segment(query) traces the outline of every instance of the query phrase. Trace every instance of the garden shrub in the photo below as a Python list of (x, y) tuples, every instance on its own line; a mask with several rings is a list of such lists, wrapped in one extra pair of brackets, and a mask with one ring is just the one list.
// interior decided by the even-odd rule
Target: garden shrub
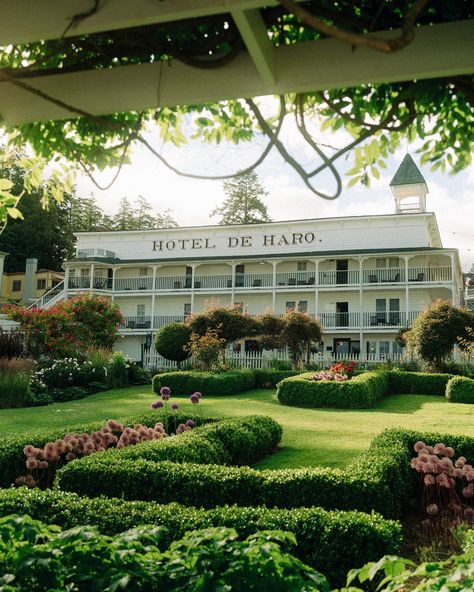
[(287, 405), (312, 408), (325, 407), (355, 409), (372, 407), (375, 402), (387, 394), (388, 390), (388, 377), (386, 373), (380, 372), (366, 372), (347, 381), (341, 382), (330, 380), (313, 380), (314, 373), (306, 373), (285, 379), (278, 384), (277, 391), (277, 396), (281, 404)]
[[(49, 441), (54, 441), (63, 437), (66, 432), (92, 432), (101, 429), (104, 422), (93, 422), (85, 424), (77, 424), (64, 429), (41, 432), (31, 435), (14, 436), (0, 439), (0, 487), (9, 487), (19, 475), (24, 474), (26, 457), (23, 452), (24, 447), (31, 444), (37, 447), (42, 447)], [(185, 422), (191, 418), (199, 425), (215, 421), (215, 419), (203, 418), (199, 415), (176, 413), (169, 415), (155, 412), (136, 416), (117, 418), (122, 424), (132, 426), (138, 423), (151, 427), (160, 421), (164, 423), (166, 431), (173, 431), (181, 422)]]
[[(176, 438), (145, 442), (139, 445), (122, 449), (110, 449), (105, 452), (84, 457), (66, 465), (57, 472), (57, 483), (62, 489), (75, 491), (94, 496), (103, 494), (110, 495), (122, 495), (115, 492), (128, 487), (129, 481), (127, 473), (132, 480), (135, 474), (138, 486), (153, 489), (158, 482), (152, 477), (148, 483), (145, 475), (152, 473), (160, 474), (161, 466), (166, 464), (157, 461), (172, 461), (171, 466), (179, 467), (182, 472), (184, 465), (175, 463), (197, 463), (204, 466), (250, 464), (271, 453), (280, 441), (282, 433), (281, 427), (271, 418), (262, 416), (249, 416), (242, 418), (238, 418), (218, 421), (214, 424), (199, 427)], [(117, 488), (112, 494), (113, 485), (99, 476), (103, 474), (111, 475), (112, 480), (118, 479)], [(168, 489), (169, 501), (173, 499), (173, 488), (171, 484)], [(196, 482), (196, 490), (203, 491)], [(232, 475), (229, 469), (229, 480)]]
[(474, 404), (474, 380), (466, 377), (457, 376), (450, 379), (447, 384), (446, 391), (446, 396), (449, 401), (459, 403)]
[(454, 376), (450, 374), (440, 374), (417, 372), (394, 371), (388, 371), (389, 381), (389, 390), (390, 394), (412, 394), (445, 396), (446, 387), (448, 382)]
[(217, 526), (235, 528), (242, 538), (263, 530), (285, 530), (293, 533), (298, 543), (294, 553), (301, 560), (326, 575), (333, 585), (343, 585), (348, 570), (353, 567), (355, 556), (358, 564), (377, 559), (384, 554), (392, 554), (398, 552), (401, 542), (401, 525), (374, 513), (330, 511), (319, 508), (300, 508), (291, 510), (273, 509), (262, 507), (218, 507), (208, 510), (181, 506), (177, 504), (161, 505), (151, 502), (133, 502), (117, 499), (99, 498), (91, 499), (74, 494), (51, 490), (44, 491), (23, 488), (0, 490), (0, 515), (15, 514), (27, 514), (46, 523), (68, 528), (86, 524), (96, 526), (101, 533), (111, 535), (142, 525), (166, 526), (162, 540), (164, 548), (182, 537), (186, 531)]
[(13, 374), (4, 372), (0, 372), (0, 409), (17, 408), (33, 405), (34, 401), (34, 398), (30, 388), (30, 384), (31, 378), (29, 374)]
[(141, 526), (111, 537), (100, 534), (95, 527), (81, 526), (64, 532), (26, 516), (11, 515), (0, 520), (0, 537), (6, 544), (0, 551), (0, 581), (7, 578), (9, 592), (28, 590), (32, 592), (45, 592), (49, 590), (114, 590), (118, 589), (160, 591), (194, 590), (199, 581), (199, 588), (208, 590), (241, 589), (258, 592), (263, 589), (300, 592), (306, 590), (330, 592), (326, 578), (290, 554), (287, 549), (296, 546), (295, 535), (281, 531), (259, 531), (240, 541), (236, 530), (223, 527), (189, 532), (181, 539), (173, 542), (168, 549), (162, 549), (163, 527)]
[(155, 375), (152, 382), (154, 392), (158, 394), (163, 386), (169, 386), (173, 395), (188, 395), (194, 392), (198, 391), (205, 395), (209, 396), (230, 395), (254, 388), (255, 384), (254, 373), (250, 370), (233, 370), (227, 372), (217, 373), (201, 371), (183, 371), (169, 372)]
[(275, 388), (278, 383), (284, 379), (301, 374), (301, 371), (289, 370), (270, 369), (266, 370), (257, 369), (253, 371), (255, 379), (255, 388)]

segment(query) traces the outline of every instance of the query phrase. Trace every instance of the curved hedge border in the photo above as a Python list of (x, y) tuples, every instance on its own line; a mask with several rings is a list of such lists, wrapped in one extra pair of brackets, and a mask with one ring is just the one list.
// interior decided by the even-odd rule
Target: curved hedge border
[(447, 384), (446, 391), (446, 396), (449, 401), (457, 403), (474, 404), (474, 380), (466, 377), (458, 376), (451, 378)]
[(351, 409), (369, 408), (378, 400), (388, 393), (389, 381), (387, 372), (367, 372), (354, 377), (350, 380), (344, 382), (328, 381), (313, 381), (314, 372), (310, 372), (285, 379), (278, 384), (277, 391), (277, 396), (280, 402), (285, 405), (313, 408), (327, 407)]
[[(231, 467), (212, 464), (198, 464), (191, 458), (183, 464), (168, 462), (147, 462), (136, 455), (150, 443), (122, 450), (97, 454), (70, 463), (58, 472), (58, 484), (62, 489), (94, 497), (102, 495), (138, 500), (154, 500), (161, 503), (176, 501), (185, 505), (196, 505), (204, 507), (234, 503), (244, 506), (249, 503), (284, 508), (319, 506), (329, 509), (370, 511), (374, 510), (390, 518), (400, 518), (406, 509), (408, 501), (416, 494), (417, 476), (410, 466), (410, 459), (414, 456), (413, 445), (418, 439), (434, 443), (441, 441), (454, 447), (457, 453), (474, 459), (474, 438), (437, 434), (425, 434), (393, 428), (384, 432), (373, 440), (369, 449), (355, 460), (345, 471), (326, 468), (307, 468), (257, 471), (248, 467)], [(123, 457), (125, 451), (134, 457)]]
[[(53, 441), (62, 437), (68, 432), (89, 433), (101, 429), (108, 418), (101, 421), (74, 425), (59, 430), (41, 432), (27, 436), (23, 435), (14, 437), (0, 438), (0, 487), (9, 487), (19, 475), (25, 472), (25, 456), (22, 449), (30, 443), (37, 447), (42, 447), (49, 441)], [(215, 422), (217, 418), (209, 418), (190, 413), (176, 413), (171, 417), (159, 412), (151, 412), (143, 415), (113, 418), (127, 426), (132, 426), (138, 423), (152, 428), (157, 422), (170, 423), (166, 431), (172, 430), (180, 423), (192, 419), (199, 425)]]
[(152, 382), (154, 393), (159, 393), (161, 388), (165, 386), (169, 387), (173, 395), (190, 395), (198, 390), (204, 395), (211, 396), (230, 395), (254, 388), (255, 384), (255, 380), (254, 373), (250, 370), (237, 370), (227, 372), (219, 373), (196, 371), (182, 371), (170, 372), (154, 375)]
[(279, 529), (294, 533), (298, 543), (294, 554), (304, 562), (325, 574), (333, 585), (343, 585), (347, 571), (354, 567), (354, 563), (361, 565), (368, 561), (377, 560), (381, 555), (398, 553), (401, 542), (401, 526), (374, 513), (327, 511), (320, 508), (300, 508), (292, 510), (270, 509), (262, 507), (217, 507), (211, 510), (184, 507), (177, 504), (159, 505), (153, 502), (131, 502), (118, 499), (97, 498), (91, 499), (74, 494), (48, 490), (43, 491), (23, 489), (0, 489), (0, 515), (17, 514), (28, 514), (37, 519), (66, 528), (87, 524), (96, 526), (102, 533), (112, 535), (143, 524), (163, 525), (167, 528), (163, 541), (164, 547), (182, 537), (186, 531), (216, 526), (234, 527), (243, 538), (260, 530)]

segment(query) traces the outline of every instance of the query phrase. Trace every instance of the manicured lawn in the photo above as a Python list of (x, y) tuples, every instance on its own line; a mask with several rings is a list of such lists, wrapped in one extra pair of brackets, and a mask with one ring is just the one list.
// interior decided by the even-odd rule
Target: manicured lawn
[[(252, 414), (270, 415), (284, 426), (282, 449), (271, 457), (259, 463), (259, 468), (276, 468), (310, 466), (344, 467), (358, 454), (367, 448), (372, 438), (386, 427), (401, 427), (419, 430), (466, 434), (474, 437), (474, 406), (448, 403), (444, 398), (418, 395), (398, 395), (388, 397), (377, 404), (373, 409), (360, 411), (299, 409), (280, 405), (276, 398), (274, 390), (255, 390), (231, 397), (205, 397), (202, 403), (204, 415), (229, 416)], [(116, 390), (91, 396), (79, 401), (62, 403), (36, 408), (0, 410), (0, 435), (31, 434), (36, 432), (64, 427), (65, 431), (74, 424), (145, 413), (155, 398), (149, 385)], [(183, 411), (192, 407), (187, 398), (174, 397)]]

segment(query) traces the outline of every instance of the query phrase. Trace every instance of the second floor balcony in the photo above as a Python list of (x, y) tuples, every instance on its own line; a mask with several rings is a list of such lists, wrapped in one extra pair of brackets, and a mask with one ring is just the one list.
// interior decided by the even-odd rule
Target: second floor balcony
[(110, 291), (122, 293), (131, 292), (169, 292), (192, 291), (198, 292), (244, 290), (310, 290), (317, 287), (322, 289), (334, 287), (381, 286), (407, 284), (413, 286), (451, 283), (454, 279), (451, 267), (436, 267), (386, 268), (363, 269), (361, 274), (359, 270), (347, 270), (305, 271), (266, 273), (247, 273), (208, 275), (203, 274), (166, 276), (158, 275), (154, 278), (150, 276), (126, 277), (94, 276), (91, 281), (90, 275), (70, 276), (68, 282), (68, 290), (79, 290)]

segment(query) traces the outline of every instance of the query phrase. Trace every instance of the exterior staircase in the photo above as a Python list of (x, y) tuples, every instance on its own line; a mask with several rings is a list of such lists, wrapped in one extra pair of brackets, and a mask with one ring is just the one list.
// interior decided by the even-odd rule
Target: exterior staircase
[(64, 289), (64, 280), (46, 292), (41, 298), (38, 299), (29, 306), (28, 305), (28, 309), (37, 308), (48, 308), (52, 306), (62, 300), (66, 298), (66, 293)]

